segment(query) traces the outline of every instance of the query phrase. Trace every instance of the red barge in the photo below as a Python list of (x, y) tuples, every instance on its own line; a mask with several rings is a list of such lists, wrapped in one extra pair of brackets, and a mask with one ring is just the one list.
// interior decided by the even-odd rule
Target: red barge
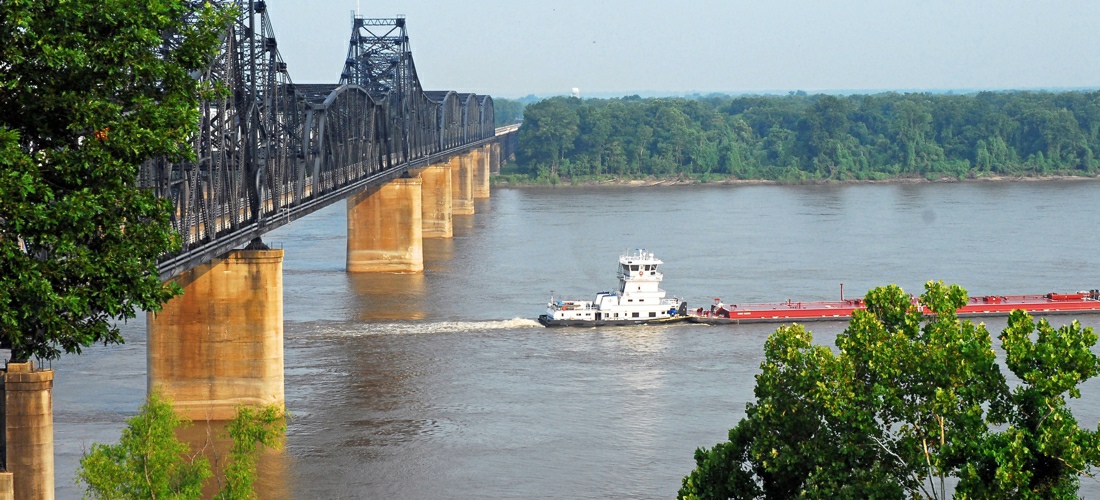
[[(839, 301), (796, 302), (724, 304), (717, 298), (709, 308), (689, 309), (687, 303), (678, 298), (667, 299), (665, 291), (658, 287), (664, 275), (657, 267), (664, 263), (652, 253), (637, 248), (633, 253), (625, 252), (621, 255), (617, 269), (618, 287), (612, 291), (598, 292), (594, 300), (554, 300), (553, 294), (545, 312), (537, 318), (546, 327), (571, 326), (602, 326), (686, 322), (709, 324), (776, 323), (822, 321), (848, 321), (855, 310), (866, 309), (862, 299), (845, 300), (842, 286)], [(956, 313), (961, 317), (986, 317), (1007, 316), (1011, 311), (1019, 309), (1041, 316), (1060, 314), (1100, 314), (1100, 289), (1081, 292), (1022, 295), (992, 295), (972, 297)], [(925, 307), (923, 312), (930, 313)]]
[[(687, 310), (687, 321), (708, 324), (725, 324), (783, 322), (835, 321), (847, 321), (855, 310), (866, 309), (862, 299), (831, 301), (799, 302), (790, 300), (778, 303), (725, 304), (715, 298), (715, 304), (708, 309), (700, 308)], [(1007, 316), (1011, 311), (1019, 309), (1038, 315), (1100, 313), (1100, 290), (1090, 290), (1085, 292), (973, 297), (956, 312), (961, 317), (988, 317)], [(924, 307), (925, 314), (931, 312)]]

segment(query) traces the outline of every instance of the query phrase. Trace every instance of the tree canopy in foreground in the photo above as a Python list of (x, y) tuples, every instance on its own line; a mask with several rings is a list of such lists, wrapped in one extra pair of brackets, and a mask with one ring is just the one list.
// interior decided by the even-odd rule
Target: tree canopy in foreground
[(201, 74), (213, 60), (229, 17), (208, 5), (194, 13), (194, 2), (169, 0), (94, 1), (88, 0), (5, 0), (0, 3), (0, 161), (0, 348), (10, 349), (13, 362), (33, 357), (51, 358), (100, 342), (121, 342), (121, 336), (111, 320), (134, 318), (137, 309), (155, 310), (177, 290), (160, 282), (156, 269), (157, 257), (179, 245), (170, 225), (170, 205), (137, 185), (140, 164), (158, 156), (177, 162), (195, 156), (189, 142), (198, 128), (198, 98), (203, 89), (193, 74)]
[[(178, 440), (175, 434), (177, 428), (190, 425), (190, 421), (182, 421), (174, 412), (170, 401), (156, 392), (150, 394), (138, 415), (129, 419), (118, 443), (113, 445), (94, 444), (81, 460), (76, 476), (86, 487), (86, 498), (105, 499), (201, 499), (203, 483), (213, 476), (208, 458), (199, 453), (192, 453), (188, 445)], [(279, 448), (286, 430), (286, 418), (284, 409), (274, 404), (258, 408), (241, 407), (226, 429), (233, 442), (223, 476), (216, 478), (220, 487), (215, 499), (256, 499), (253, 485), (257, 474), (256, 457), (261, 447)]]
[(756, 378), (755, 402), (747, 405), (746, 415), (729, 433), (729, 441), (695, 451), (696, 468), (684, 479), (678, 496), (683, 499), (750, 498), (946, 498), (951, 483), (957, 498), (1076, 498), (1080, 475), (1089, 475), (1100, 459), (1098, 432), (1081, 429), (1066, 404), (1066, 397), (1080, 397), (1079, 384), (1100, 373), (1100, 361), (1092, 350), (1098, 339), (1092, 328), (1082, 328), (1078, 322), (1056, 328), (1019, 310), (1012, 313), (1000, 338), (1005, 365), (1016, 379), (1009, 381), (1001, 371), (986, 326), (957, 318), (955, 311), (969, 300), (963, 288), (930, 281), (919, 301), (932, 312), (924, 316), (908, 295), (895, 285), (874, 289), (866, 295), (867, 310), (855, 312), (846, 331), (836, 339), (836, 351), (812, 344), (812, 335), (800, 325), (781, 326), (765, 343), (765, 359)]

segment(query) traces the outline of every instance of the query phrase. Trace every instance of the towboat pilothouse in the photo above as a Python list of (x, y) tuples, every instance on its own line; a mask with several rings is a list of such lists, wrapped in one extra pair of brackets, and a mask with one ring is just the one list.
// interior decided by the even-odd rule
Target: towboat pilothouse
[(663, 262), (642, 248), (630, 253), (624, 253), (619, 259), (617, 274), (619, 281), (618, 290), (611, 292), (599, 292), (593, 301), (579, 300), (565, 300), (555, 301), (552, 295), (545, 314), (539, 316), (538, 321), (545, 326), (584, 326), (627, 325), (670, 322), (686, 319), (686, 303), (675, 298), (665, 299), (666, 292), (658, 287), (664, 276), (658, 269)]

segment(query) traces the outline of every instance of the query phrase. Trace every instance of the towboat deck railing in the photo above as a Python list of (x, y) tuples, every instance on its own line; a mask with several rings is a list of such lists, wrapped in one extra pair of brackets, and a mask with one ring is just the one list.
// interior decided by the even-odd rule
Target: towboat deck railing
[(582, 302), (560, 301), (555, 303), (551, 303), (551, 307), (555, 310), (562, 311), (580, 311), (597, 310), (598, 308), (596, 305), (590, 302)]

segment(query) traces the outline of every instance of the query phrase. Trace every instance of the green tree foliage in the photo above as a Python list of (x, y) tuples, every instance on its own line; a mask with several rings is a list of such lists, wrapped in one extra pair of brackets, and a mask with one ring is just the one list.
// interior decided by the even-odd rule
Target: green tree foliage
[(176, 438), (174, 430), (184, 424), (174, 412), (170, 402), (158, 393), (151, 393), (137, 416), (129, 419), (118, 444), (112, 445), (94, 444), (82, 459), (76, 477), (87, 485), (87, 497), (101, 499), (184, 499), (201, 497), (202, 483), (212, 475), (208, 461), (200, 455), (190, 455), (187, 446)]
[[(129, 419), (118, 444), (112, 445), (94, 444), (81, 460), (76, 477), (86, 485), (86, 498), (101, 499), (197, 499), (202, 497), (202, 485), (212, 474), (208, 459), (200, 454), (192, 454), (188, 446), (176, 438), (175, 429), (191, 424), (175, 415), (170, 401), (155, 392), (150, 395), (138, 414)], [(228, 425), (228, 435), (234, 442), (224, 476), (216, 478), (222, 486), (216, 497), (220, 499), (256, 499), (253, 487), (256, 475), (256, 457), (260, 446), (275, 448), (280, 447), (286, 428), (285, 412), (281, 407), (270, 405), (258, 408), (240, 407), (236, 416)]]
[(256, 463), (257, 453), (260, 447), (279, 448), (286, 430), (286, 419), (284, 410), (277, 406), (270, 405), (258, 408), (246, 407), (239, 408), (236, 418), (230, 422), (227, 430), (234, 444), (230, 454), (230, 461), (225, 471), (225, 483), (216, 498), (222, 500), (250, 500), (256, 498), (253, 486), (256, 476)]
[(538, 177), (557, 178), (564, 164), (564, 175), (568, 176), (573, 173), (566, 159), (566, 154), (573, 151), (579, 128), (579, 120), (576, 109), (581, 101), (576, 98), (557, 97), (543, 101), (534, 110), (529, 106), (524, 115), (525, 126), (520, 128), (519, 141), (527, 146), (517, 153), (517, 157), (522, 157), (526, 163), (533, 165), (534, 171)]
[(836, 339), (836, 351), (812, 344), (812, 335), (800, 325), (783, 326), (769, 337), (755, 388), (756, 401), (747, 406), (746, 416), (729, 433), (729, 441), (695, 452), (696, 467), (684, 480), (678, 497), (694, 499), (818, 497), (822, 498), (946, 498), (950, 476), (958, 498), (1076, 498), (1079, 477), (1100, 463), (1098, 432), (1080, 429), (1066, 405), (1065, 396), (1079, 397), (1078, 384), (1100, 373), (1100, 360), (1092, 351), (1098, 335), (1076, 323), (1055, 330), (1044, 319), (1036, 323), (1023, 311), (1014, 312), (1000, 337), (1007, 367), (1021, 382), (1010, 386), (998, 367), (990, 336), (984, 325), (958, 319), (955, 311), (969, 300), (963, 288), (930, 281), (918, 303), (894, 285), (871, 290), (865, 298), (867, 309), (855, 312), (846, 331)]
[(1080, 474), (1097, 465), (1100, 443), (1100, 434), (1080, 428), (1066, 404), (1066, 396), (1080, 398), (1079, 384), (1100, 373), (1100, 362), (1091, 350), (1098, 340), (1092, 328), (1084, 328), (1077, 322), (1055, 329), (1043, 318), (1036, 324), (1030, 316), (1022, 311), (1014, 311), (1000, 337), (1006, 356), (1005, 365), (1023, 382), (1011, 390), (994, 419), (995, 423), (1009, 425), (1004, 431), (987, 435), (970, 462), (961, 470), (958, 491), (974, 498), (1077, 498)]
[(967, 95), (935, 94), (821, 95), (755, 96), (737, 97), (719, 96), (691, 99), (654, 98), (584, 99), (557, 97), (527, 105), (518, 153), (518, 170), (533, 177), (551, 175), (580, 179), (601, 176), (689, 176), (708, 179), (712, 174), (739, 178), (802, 182), (895, 178), (960, 178), (999, 175), (1095, 175), (1100, 164), (1093, 154), (1100, 146), (1100, 91), (1092, 92), (985, 92)]
[(516, 100), (500, 98), (493, 98), (494, 107), (495, 127), (500, 127), (513, 124), (522, 120), (523, 116), (524, 110), (528, 102), (521, 100)]
[[(155, 310), (178, 290), (159, 281), (156, 271), (156, 258), (179, 243), (169, 227), (169, 203), (136, 186), (139, 166), (155, 156), (179, 161), (194, 155), (188, 144), (198, 125), (197, 97), (202, 90), (191, 72), (206, 68), (216, 52), (228, 15), (207, 6), (192, 24), (184, 22), (192, 3), (176, 0), (91, 1), (7, 0), (0, 2), (0, 148), (0, 347), (11, 349), (15, 362), (34, 356), (50, 358), (100, 342), (122, 342), (112, 319), (133, 318), (136, 309)], [(164, 44), (167, 36), (173, 36), (174, 44)]]

